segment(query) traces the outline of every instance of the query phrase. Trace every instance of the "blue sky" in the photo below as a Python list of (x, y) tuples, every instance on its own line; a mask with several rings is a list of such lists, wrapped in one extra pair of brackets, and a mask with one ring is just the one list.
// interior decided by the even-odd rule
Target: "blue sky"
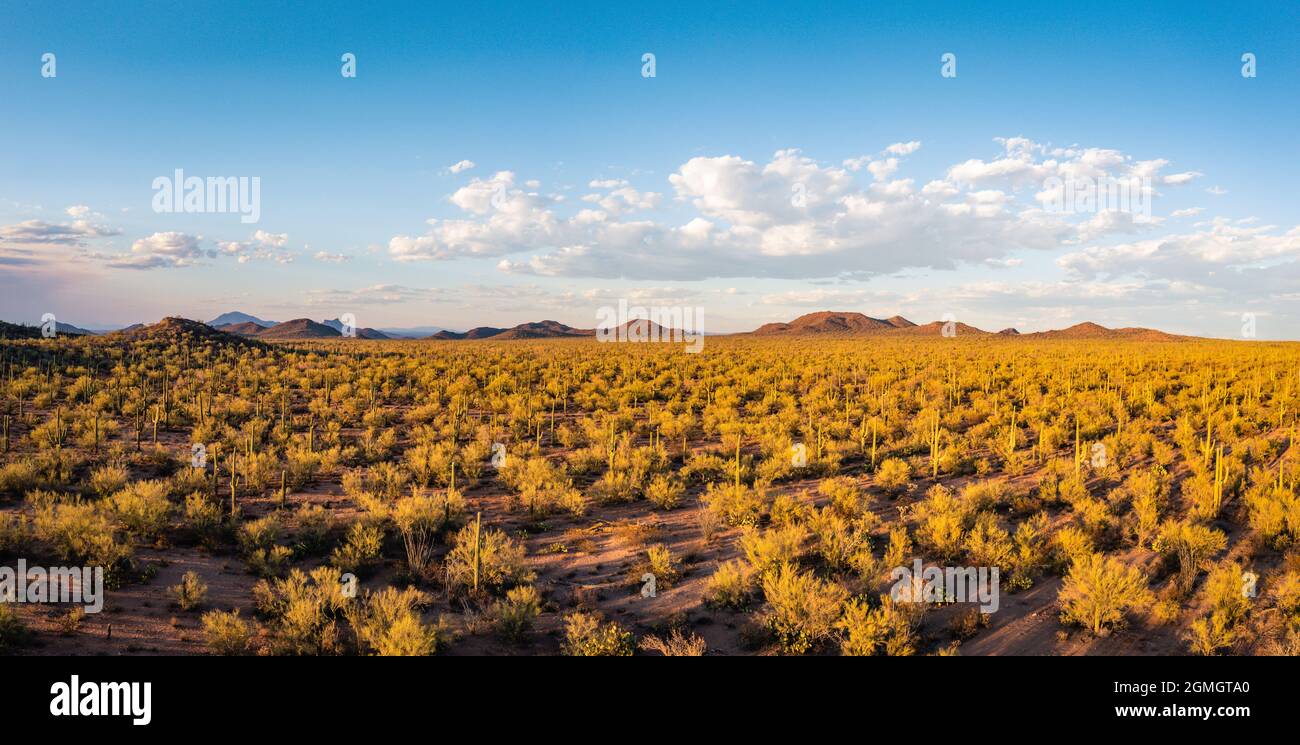
[[(1243, 313), (1253, 313), (1262, 338), (1300, 338), (1300, 219), (1292, 176), (1300, 155), (1300, 11), (1295, 3), (1114, 5), (925, 3), (731, 4), (535, 4), (185, 3), (5, 3), (0, 17), (0, 319), (34, 321), (47, 311), (78, 325), (111, 326), (178, 314), (204, 319), (233, 308), (276, 319), (354, 314), (363, 326), (502, 325), (545, 317), (591, 327), (597, 307), (618, 302), (704, 307), (707, 330), (729, 332), (828, 308), (933, 320), (948, 312), (975, 326), (1035, 330), (1087, 320), (1218, 336), (1239, 335)], [(1149, 221), (1039, 214), (1045, 178), (1083, 171), (1113, 177), (1152, 174), (1155, 192)], [(260, 177), (260, 220), (249, 226), (233, 214), (154, 213), (152, 181), (180, 168), (188, 175)], [(357, 55), (357, 78), (339, 75), (343, 52)], [(784, 204), (794, 186), (810, 189), (806, 207)], [(941, 77), (941, 54), (957, 55), (957, 77)], [(42, 77), (41, 55), (56, 54), (57, 77)], [(656, 77), (642, 78), (642, 54), (656, 55)], [(1257, 57), (1257, 77), (1241, 76), (1245, 52)]]

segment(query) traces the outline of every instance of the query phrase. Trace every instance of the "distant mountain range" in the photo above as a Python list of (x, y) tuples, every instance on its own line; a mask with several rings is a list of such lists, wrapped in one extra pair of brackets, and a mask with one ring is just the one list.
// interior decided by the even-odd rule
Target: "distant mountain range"
[(61, 334), (84, 335), (97, 335), (97, 332), (78, 327), (73, 325), (61, 322), (55, 322), (57, 332)]
[[(225, 313), (206, 323), (211, 327), (245, 335), (253, 335), (257, 333), (253, 326), (269, 329), (281, 324), (280, 322), (265, 320), (243, 312), (234, 311)], [(421, 338), (430, 336), (444, 330), (442, 326), (423, 326), (410, 328), (358, 329), (358, 336), (377, 339), (388, 338)], [(345, 326), (338, 318), (321, 322), (337, 331), (341, 334)]]
[[(442, 331), (429, 337), (433, 339), (452, 340), (495, 339), (493, 340), (596, 337), (597, 329), (576, 328), (555, 321), (546, 321), (525, 323), (509, 328), (485, 327), (477, 327), (465, 332)], [(627, 333), (648, 337), (657, 334), (661, 336), (673, 330), (648, 320), (641, 319), (627, 322), (610, 330), (612, 334)]]
[(267, 321), (245, 313), (239, 312), (227, 312), (210, 321), (208, 321), (206, 325), (216, 328), (230, 325), (247, 324), (253, 324), (264, 328), (268, 328), (279, 324), (275, 321)]
[[(262, 339), (307, 339), (340, 338), (344, 336), (345, 325), (338, 319), (317, 322), (310, 319), (301, 318), (265, 327), (253, 320), (214, 326), (218, 330), (237, 335)], [(358, 338), (382, 340), (395, 338), (372, 328), (357, 328), (354, 335)], [(226, 316), (243, 314), (225, 314)]]
[(554, 321), (546, 320), (539, 322), (524, 323), (511, 328), (477, 327), (461, 333), (444, 330), (434, 334), (429, 338), (448, 340), (479, 339), (491, 338), (500, 339), (524, 339), (595, 336), (595, 329), (579, 329)]
[[(813, 335), (817, 334), (856, 335), (922, 336), (942, 335), (947, 322), (937, 321), (920, 325), (898, 315), (884, 320), (873, 318), (854, 312), (823, 311), (804, 315), (788, 323), (765, 324), (751, 333), (755, 335)], [(1090, 322), (1081, 323), (1065, 329), (1023, 334), (1013, 327), (993, 333), (961, 322), (951, 322), (956, 336), (1003, 336), (1007, 337), (1055, 339), (1131, 339), (1151, 341), (1164, 341), (1185, 338), (1152, 329), (1140, 328), (1109, 329)]]
[(440, 326), (418, 326), (416, 327), (409, 327), (379, 328), (378, 330), (394, 338), (423, 338), (431, 336), (446, 329)]
[[(788, 323), (772, 323), (763, 325), (751, 333), (755, 335), (813, 335), (818, 334), (857, 335), (924, 336), (941, 335), (949, 322), (937, 321), (920, 325), (900, 316), (883, 319), (871, 318), (860, 313), (825, 311), (803, 315)], [(1131, 339), (1151, 341), (1164, 341), (1185, 338), (1153, 329), (1139, 328), (1108, 329), (1092, 322), (1084, 322), (1065, 329), (1023, 334), (1012, 327), (993, 333), (961, 322), (951, 322), (956, 336), (989, 336), (994, 335), (1007, 337), (1055, 339)]]
[[(943, 320), (919, 325), (899, 315), (881, 319), (855, 312), (821, 311), (803, 315), (789, 322), (767, 323), (741, 336), (889, 336), (904, 337), (941, 336), (948, 324)], [(135, 324), (111, 333), (135, 333), (159, 327), (164, 322), (175, 328), (188, 324), (213, 331), (260, 340), (301, 340), (342, 338), (345, 325), (338, 319), (319, 321), (303, 318), (282, 322), (267, 321), (242, 312), (227, 312), (205, 324), (178, 318), (168, 318), (158, 324)], [(596, 329), (575, 328), (551, 319), (508, 327), (479, 326), (460, 333), (435, 326), (399, 329), (357, 328), (355, 336), (362, 339), (389, 340), (425, 338), (444, 341), (534, 339), (595, 337)], [(1063, 329), (1023, 334), (1014, 328), (991, 332), (963, 323), (952, 322), (957, 336), (996, 336), (1026, 339), (1126, 339), (1144, 341), (1170, 341), (1190, 338), (1147, 328), (1107, 328), (1089, 321)], [(0, 322), (0, 338), (41, 338), (40, 327)], [(96, 335), (100, 333), (58, 322), (58, 333), (70, 335)], [(623, 329), (640, 324), (640, 333), (656, 330), (666, 334), (667, 329), (645, 320), (626, 323)]]

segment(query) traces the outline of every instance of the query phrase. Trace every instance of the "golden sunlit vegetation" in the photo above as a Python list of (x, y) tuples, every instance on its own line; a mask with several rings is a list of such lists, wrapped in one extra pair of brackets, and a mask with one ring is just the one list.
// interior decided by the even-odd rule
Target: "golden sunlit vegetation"
[[(0, 650), (313, 655), (479, 653), (603, 655), (798, 654), (1292, 654), (1300, 650), (1300, 449), (1295, 442), (1300, 402), (1300, 345), (1213, 341), (1081, 341), (1002, 338), (711, 338), (700, 355), (670, 344), (599, 344), (586, 339), (502, 342), (324, 341), (261, 344), (172, 318), (158, 325), (103, 337), (0, 341), (0, 562), (105, 567), (107, 608), (62, 630), (51, 608), (0, 605)], [(989, 613), (957, 598), (899, 599), (891, 573), (918, 560), (928, 567), (997, 567), (1000, 605)]]

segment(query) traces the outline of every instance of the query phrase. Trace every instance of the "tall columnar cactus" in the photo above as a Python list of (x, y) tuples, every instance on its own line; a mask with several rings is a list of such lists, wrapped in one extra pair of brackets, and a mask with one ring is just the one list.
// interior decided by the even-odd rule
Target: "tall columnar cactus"
[(939, 471), (940, 443), (940, 414), (936, 412), (930, 434), (930, 457), (932, 468), (932, 477), (937, 479)]
[(1222, 505), (1224, 490), (1226, 483), (1226, 465), (1223, 458), (1223, 446), (1219, 444), (1215, 457), (1215, 474), (1214, 491), (1213, 514), (1217, 515)]
[(1011, 414), (1011, 420), (1008, 435), (1008, 453), (1014, 453), (1017, 445), (1016, 430), (1016, 413), (1013, 407), (1012, 409)]
[(735, 459), (734, 473), (735, 487), (736, 492), (739, 493), (741, 488), (741, 443), (742, 439), (738, 431), (736, 438)]
[(871, 459), (870, 464), (872, 469), (874, 469), (876, 465), (877, 451), (877, 424), (874, 417), (871, 424)]
[(219, 451), (214, 444), (212, 453), (213, 461), (212, 468), (211, 485), (212, 495), (214, 503), (218, 502), (218, 487), (219, 455)]
[(1076, 426), (1075, 431), (1074, 453), (1075, 469), (1075, 475), (1076, 479), (1081, 477), (1084, 450), (1081, 438), (1081, 429), (1080, 420), (1076, 414), (1075, 421)]
[(476, 513), (476, 517), (473, 536), (474, 538), (474, 544), (473, 555), (474, 559), (473, 574), (473, 590), (477, 593), (480, 584), (481, 562), (481, 512)]

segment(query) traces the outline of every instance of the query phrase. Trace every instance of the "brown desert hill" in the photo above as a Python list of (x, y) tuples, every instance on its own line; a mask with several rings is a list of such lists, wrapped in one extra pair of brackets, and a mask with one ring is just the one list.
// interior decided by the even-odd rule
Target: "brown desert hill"
[(242, 322), (215, 326), (217, 330), (242, 336), (255, 336), (263, 332), (267, 328), (253, 322)]
[(662, 340), (675, 341), (684, 340), (686, 332), (680, 329), (667, 327), (648, 319), (633, 319), (618, 326), (607, 329), (598, 329), (591, 332), (599, 338), (610, 340), (641, 341)]
[(1190, 338), (1147, 328), (1131, 327), (1111, 329), (1092, 322), (1085, 322), (1063, 329), (1023, 334), (1021, 338), (1077, 340), (1124, 340), (1147, 341), (1173, 341)]
[(579, 336), (595, 336), (595, 329), (578, 329), (554, 321), (546, 320), (541, 322), (525, 323), (499, 333), (493, 338), (502, 339), (528, 339)]
[(156, 323), (145, 325), (137, 325), (103, 335), (103, 338), (111, 339), (117, 337), (124, 338), (134, 341), (159, 342), (164, 344), (206, 342), (229, 344), (262, 346), (248, 338), (223, 332), (198, 321), (176, 317), (167, 317)]
[(899, 315), (887, 320), (872, 318), (860, 313), (849, 312), (823, 311), (803, 315), (787, 323), (773, 323), (765, 324), (751, 333), (758, 335), (787, 334), (835, 334), (881, 332), (914, 327), (916, 325)]
[[(279, 339), (315, 339), (335, 337), (342, 337), (340, 321), (325, 321), (323, 325), (307, 319), (299, 319), (295, 321), (288, 321), (272, 326), (264, 326), (251, 321), (243, 321), (236, 324), (228, 324), (212, 327), (228, 334), (237, 334), (241, 337), (255, 337)], [(392, 339), (396, 338), (377, 329), (356, 329), (356, 339)], [(316, 326), (332, 330), (336, 333), (321, 332)], [(280, 326), (287, 327), (270, 334)], [(311, 326), (306, 324), (317, 324)]]
[(306, 339), (337, 338), (341, 337), (340, 332), (324, 324), (303, 318), (284, 322), (268, 328), (257, 334), (258, 339)]
[[(892, 335), (909, 336), (944, 336), (945, 327), (949, 326), (949, 322), (941, 321), (935, 321), (929, 323), (896, 330)], [(952, 322), (950, 331), (956, 336), (986, 336), (993, 335), (989, 332), (960, 322)]]
[(465, 332), (441, 331), (427, 338), (445, 340), (467, 340), (493, 338), (498, 339), (533, 339), (590, 336), (596, 335), (594, 329), (580, 329), (550, 320), (525, 323), (507, 329), (487, 326), (477, 327)]
[(407, 338), (399, 336), (387, 334), (376, 329), (366, 327), (362, 328), (356, 329), (356, 338), (372, 340), (393, 340)]
[(446, 330), (440, 331), (426, 338), (442, 340), (457, 340), (490, 338), (502, 333), (504, 329), (484, 326), (471, 329), (466, 332), (457, 332)]
[[(372, 340), (388, 340), (402, 337), (394, 337), (372, 328), (353, 328), (353, 338), (367, 339)], [(343, 333), (347, 327), (341, 320), (336, 318), (324, 321), (324, 325), (337, 331), (342, 335), (347, 336)]]
[[(750, 333), (757, 335), (823, 334), (906, 336), (942, 336), (946, 322), (939, 321), (918, 325), (901, 316), (895, 316), (882, 320), (854, 312), (822, 311), (801, 316), (788, 323), (767, 323)], [(955, 323), (956, 336), (994, 336), (1029, 339), (1173, 341), (1192, 338), (1146, 328), (1107, 328), (1093, 322), (1084, 322), (1065, 329), (1023, 334), (1013, 327), (993, 333), (962, 323)]]
[[(919, 336), (932, 335), (941, 335), (945, 322), (940, 321), (919, 325), (901, 316), (896, 315), (884, 320), (853, 312), (822, 311), (801, 316), (788, 323), (771, 323), (763, 325), (751, 333), (761, 335), (815, 334), (894, 335)], [(962, 323), (956, 323), (955, 328), (958, 335), (985, 335), (990, 333)]]
[[(441, 331), (427, 338), (441, 340), (462, 340), (485, 339), (501, 340), (567, 338), (587, 338), (600, 336), (600, 329), (575, 328), (562, 323), (546, 320), (547, 321), (525, 323), (506, 329), (491, 327), (477, 327), (466, 332)], [(608, 330), (613, 338), (621, 340), (640, 340), (661, 339), (678, 340), (683, 338), (683, 332), (663, 326), (647, 319), (635, 319)]]

